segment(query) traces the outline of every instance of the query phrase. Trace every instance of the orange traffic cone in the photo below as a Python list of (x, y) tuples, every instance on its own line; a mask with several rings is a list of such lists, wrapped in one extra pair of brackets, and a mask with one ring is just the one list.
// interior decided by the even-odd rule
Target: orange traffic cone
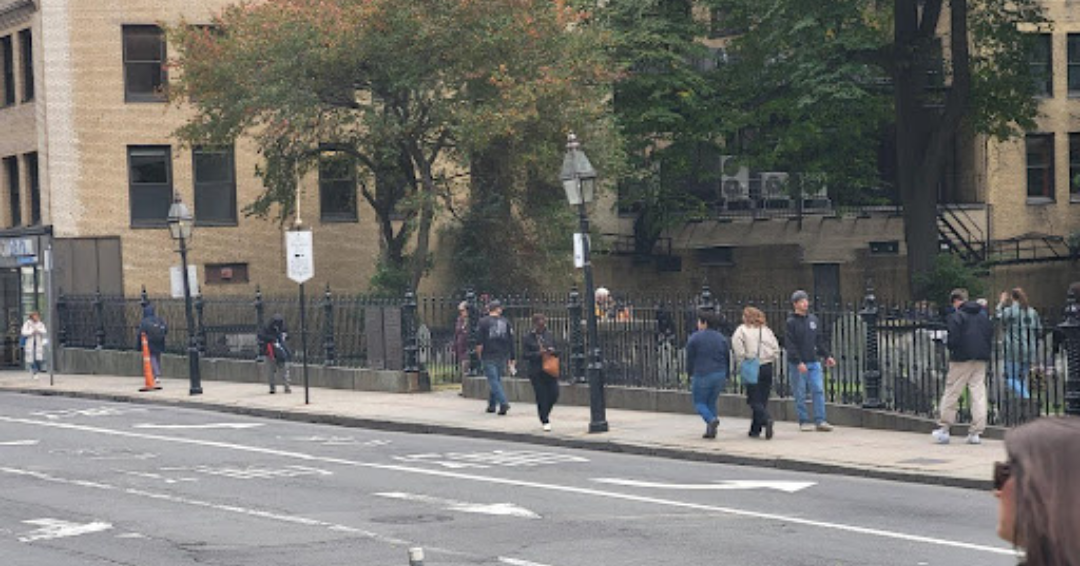
[(156, 384), (156, 380), (153, 371), (148, 343), (145, 333), (140, 334), (141, 341), (145, 386), (138, 391), (144, 392), (156, 390), (160, 390), (162, 388)]

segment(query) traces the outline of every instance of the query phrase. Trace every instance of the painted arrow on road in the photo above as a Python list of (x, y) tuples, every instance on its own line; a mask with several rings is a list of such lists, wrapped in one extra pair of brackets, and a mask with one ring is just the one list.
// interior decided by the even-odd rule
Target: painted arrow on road
[(149, 429), (245, 429), (263, 426), (263, 423), (214, 423), (186, 425), (180, 424), (155, 424), (146, 423), (134, 425), (134, 428)]
[(93, 522), (85, 524), (80, 524), (52, 518), (43, 518), (23, 521), (23, 523), (40, 527), (40, 528), (20, 536), (18, 541), (26, 543), (42, 540), (51, 540), (104, 531), (112, 528), (111, 523), (101, 522)]
[(433, 497), (429, 496), (399, 492), (385, 492), (373, 494), (382, 497), (438, 505), (448, 510), (460, 512), (533, 519), (539, 519), (541, 516), (527, 509), (510, 503), (482, 504), (471, 503)]
[(814, 486), (817, 482), (774, 481), (756, 480), (739, 480), (723, 481), (705, 484), (677, 484), (653, 482), (614, 478), (593, 478), (595, 482), (622, 486), (677, 490), (739, 490), (770, 489), (792, 493)]

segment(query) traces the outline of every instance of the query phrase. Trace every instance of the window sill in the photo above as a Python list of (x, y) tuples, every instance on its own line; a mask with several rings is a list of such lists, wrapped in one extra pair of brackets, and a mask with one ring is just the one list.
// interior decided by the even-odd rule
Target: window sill
[(164, 219), (160, 221), (132, 221), (129, 226), (132, 229), (168, 229), (168, 222)]
[(1053, 198), (1045, 197), (1027, 197), (1026, 204), (1030, 206), (1040, 206), (1053, 205), (1057, 203)]
[(194, 225), (195, 227), (216, 228), (225, 228), (238, 227), (238, 222), (235, 220), (225, 220), (221, 221), (209, 220), (200, 220), (196, 219)]
[(168, 104), (168, 97), (149, 97), (129, 96), (125, 96), (125, 103), (134, 104)]
[(358, 217), (354, 216), (322, 216), (320, 219), (321, 223), (326, 224), (351, 223), (358, 223), (359, 221)]

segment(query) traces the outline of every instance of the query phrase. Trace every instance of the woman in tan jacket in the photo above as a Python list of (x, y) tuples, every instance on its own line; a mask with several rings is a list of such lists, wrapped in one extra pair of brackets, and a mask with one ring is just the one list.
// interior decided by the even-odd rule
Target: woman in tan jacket
[(772, 386), (774, 368), (779, 358), (779, 344), (776, 337), (766, 324), (765, 314), (755, 307), (746, 306), (742, 314), (743, 324), (738, 327), (732, 336), (732, 346), (737, 368), (745, 359), (757, 357), (760, 362), (758, 382), (753, 385), (746, 385), (747, 401), (753, 412), (749, 437), (759, 438), (764, 428), (766, 440), (773, 437), (773, 420), (766, 409)]

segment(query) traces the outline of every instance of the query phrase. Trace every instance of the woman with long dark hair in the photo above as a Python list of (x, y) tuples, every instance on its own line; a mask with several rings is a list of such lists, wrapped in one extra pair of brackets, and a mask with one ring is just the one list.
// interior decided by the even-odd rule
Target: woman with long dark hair
[(1024, 551), (1027, 566), (1080, 566), (1080, 487), (1075, 478), (1076, 471), (1080, 469), (1080, 417), (1051, 417), (1040, 419), (1014, 429), (1006, 435), (1005, 446), (1009, 460), (995, 464), (993, 478), (994, 492), (999, 501), (998, 536)]

